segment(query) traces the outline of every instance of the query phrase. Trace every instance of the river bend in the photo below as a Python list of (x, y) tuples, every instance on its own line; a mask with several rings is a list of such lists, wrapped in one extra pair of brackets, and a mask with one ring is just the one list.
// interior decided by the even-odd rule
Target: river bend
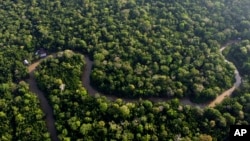
[[(41, 108), (45, 115), (46, 124), (52, 140), (55, 141), (59, 141), (59, 140), (57, 136), (57, 131), (55, 125), (55, 121), (53, 113), (53, 110), (45, 96), (43, 92), (39, 90), (36, 80), (35, 81), (34, 71), (44, 58), (35, 62), (28, 67), (28, 71), (30, 76), (28, 80), (27, 81), (29, 85), (30, 91), (36, 94), (40, 102)], [(233, 86), (229, 89), (225, 91), (214, 100), (212, 102), (204, 104), (200, 104), (192, 103), (189, 99), (185, 98), (184, 99), (180, 99), (180, 102), (185, 105), (198, 106), (202, 108), (207, 107), (213, 107), (217, 104), (223, 102), (224, 98), (230, 96), (236, 88), (240, 86), (241, 82), (241, 77), (236, 67), (235, 68), (235, 80), (236, 80)], [(86, 65), (82, 75), (82, 84), (86, 89), (90, 95), (94, 96), (97, 94), (104, 96), (108, 99), (112, 101), (113, 101), (119, 98), (118, 97), (109, 95), (105, 95), (99, 92), (94, 88), (90, 85), (90, 76), (92, 69), (93, 63), (94, 62), (90, 60), (88, 56), (85, 56), (85, 59)], [(169, 98), (160, 98), (154, 97), (156, 98), (148, 98), (146, 99), (155, 102), (163, 102), (169, 100)], [(228, 42), (221, 47), (220, 52), (222, 55), (222, 51), (228, 46), (233, 43), (238, 42), (233, 40)], [(140, 99), (135, 99), (121, 98), (123, 101), (128, 102), (135, 102), (139, 100)], [(232, 63), (227, 60), (225, 58), (225, 62)], [(51, 55), (49, 56), (55, 56), (55, 54)]]

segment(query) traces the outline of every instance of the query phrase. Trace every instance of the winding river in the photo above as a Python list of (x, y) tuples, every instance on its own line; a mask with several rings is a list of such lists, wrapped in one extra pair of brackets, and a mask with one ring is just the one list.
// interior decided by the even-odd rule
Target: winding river
[[(227, 60), (226, 59), (224, 56), (224, 60), (228, 63), (230, 63), (234, 65), (235, 69), (235, 80), (236, 80), (233, 86), (229, 89), (225, 91), (221, 94), (214, 100), (211, 102), (210, 102), (208, 106), (210, 107), (214, 107), (216, 104), (221, 103), (224, 99), (226, 97), (232, 96), (231, 95), (235, 89), (239, 87), (242, 81), (242, 79), (239, 73), (239, 72), (236, 67), (233, 63)], [(239, 42), (237, 40), (234, 40), (230, 41), (225, 44), (220, 48), (220, 52), (223, 57), (222, 53), (225, 48), (230, 45), (234, 43), (235, 43)]]
[[(212, 101), (208, 103), (202, 104), (197, 104), (192, 102), (187, 98), (180, 99), (180, 103), (181, 103), (184, 105), (199, 106), (197, 107), (203, 108), (208, 106), (209, 107), (213, 107), (217, 104), (222, 102), (224, 99), (225, 98), (230, 96), (236, 88), (240, 86), (241, 82), (241, 78), (242, 79), (236, 67), (235, 68), (235, 80), (236, 80), (233, 86), (229, 89), (225, 91)], [(94, 88), (90, 85), (90, 77), (89, 77), (91, 73), (93, 63), (94, 62), (90, 60), (88, 56), (85, 56), (85, 58), (86, 66), (82, 76), (82, 83), (83, 85), (87, 90), (90, 95), (94, 96), (97, 94), (107, 97), (107, 99), (114, 101), (115, 100), (119, 98), (119, 97), (109, 95), (105, 95), (99, 92)], [(148, 98), (146, 99), (155, 102), (162, 102), (172, 99), (170, 98), (163, 98), (151, 97), (153, 98)], [(230, 45), (239, 41), (235, 40), (232, 40), (230, 41), (229, 41), (225, 44), (221, 46), (220, 51), (220, 52), (223, 57), (222, 53), (225, 48)], [(135, 102), (139, 100), (140, 99), (134, 99), (122, 98), (123, 101), (128, 102)], [(225, 62), (234, 64), (231, 62), (230, 62), (224, 57)]]
[[(37, 88), (37, 83), (35, 79), (34, 72), (35, 68), (40, 64), (43, 59), (40, 59), (34, 63), (29, 66), (28, 69), (30, 76), (28, 80), (27, 81), (29, 85), (30, 91), (36, 94), (40, 102), (41, 108), (45, 114), (45, 118), (47, 127), (51, 137), (51, 140), (55, 141), (59, 141), (58, 136), (57, 138), (57, 133), (55, 125), (55, 121), (53, 113), (53, 110), (45, 96), (43, 92), (39, 90), (38, 86)], [(189, 99), (185, 98), (180, 100), (180, 102), (184, 105), (199, 106), (200, 108), (209, 107), (213, 107), (218, 103), (223, 102), (224, 98), (230, 96), (235, 89), (240, 86), (241, 82), (241, 77), (239, 74), (238, 70), (236, 68), (235, 73), (235, 80), (236, 80), (233, 86), (229, 89), (225, 91), (214, 100), (212, 102), (204, 104), (198, 104), (192, 103)], [(109, 95), (105, 95), (99, 92), (94, 88), (90, 85), (90, 74), (92, 69), (93, 63), (94, 62), (90, 60), (88, 56), (85, 56), (86, 66), (84, 70), (81, 78), (82, 80), (82, 84), (86, 89), (90, 95), (94, 96), (97, 94), (104, 96), (108, 99), (112, 101), (113, 101), (119, 98), (118, 97)], [(163, 102), (171, 99), (167, 98), (148, 98), (146, 99), (155, 102)], [(220, 52), (222, 55), (222, 52), (225, 48), (231, 44), (238, 42), (233, 40), (228, 42), (221, 47)], [(135, 102), (139, 100), (140, 99), (134, 99), (122, 98), (123, 101), (128, 102)], [(225, 58), (225, 62), (232, 63), (227, 60)], [(49, 56), (55, 56), (55, 54), (53, 54)]]

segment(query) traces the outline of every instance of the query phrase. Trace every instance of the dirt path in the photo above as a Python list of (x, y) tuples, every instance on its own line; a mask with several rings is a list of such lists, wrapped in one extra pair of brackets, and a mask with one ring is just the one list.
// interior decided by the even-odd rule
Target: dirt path
[(28, 82), (30, 91), (36, 94), (40, 102), (40, 104), (41, 108), (45, 115), (45, 119), (48, 130), (49, 134), (50, 132), (51, 140), (54, 141), (59, 141), (58, 136), (57, 138), (57, 133), (55, 125), (55, 122), (53, 114), (53, 110), (51, 106), (49, 105), (48, 101), (45, 96), (43, 92), (39, 90), (39, 89), (36, 82), (35, 78), (34, 73), (35, 68), (39, 65), (42, 60), (42, 59), (32, 64), (28, 67), (28, 71), (30, 75), (29, 79), (26, 81)]

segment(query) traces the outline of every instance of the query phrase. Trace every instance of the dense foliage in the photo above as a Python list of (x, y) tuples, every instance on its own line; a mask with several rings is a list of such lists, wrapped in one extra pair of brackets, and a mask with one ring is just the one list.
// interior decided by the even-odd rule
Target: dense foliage
[(0, 129), (0, 140), (6, 141), (13, 140), (35, 140), (38, 138), (42, 140), (49, 140), (49, 135), (47, 131), (44, 119), (44, 115), (40, 108), (40, 104), (37, 98), (33, 93), (29, 92), (29, 86), (25, 82), (20, 80), (27, 78), (28, 75), (26, 66), (22, 63), (24, 59), (31, 60), (31, 55), (26, 51), (21, 48), (2, 48), (0, 52), (0, 122), (1, 120)]
[(35, 95), (29, 91), (29, 87), (23, 80), (27, 79), (28, 72), (23, 62), (26, 58), (30, 62), (34, 60), (32, 55), (37, 49), (44, 48), (48, 51), (53, 52), (69, 49), (87, 54), (95, 61), (91, 76), (92, 84), (103, 93), (127, 97), (147, 97), (151, 96), (162, 97), (180, 97), (189, 96), (194, 102), (205, 102), (213, 99), (224, 90), (232, 86), (234, 79), (234, 68), (226, 62), (219, 52), (220, 45), (240, 37), (243, 41), (233, 45), (226, 53), (228, 58), (234, 62), (244, 77), (242, 86), (235, 93), (235, 97), (227, 99), (216, 107), (203, 109), (181, 105), (177, 100), (161, 103), (154, 103), (142, 100), (135, 103), (124, 103), (121, 99), (111, 102), (103, 97), (90, 97), (82, 86), (80, 78), (85, 63), (82, 56), (69, 51), (62, 52), (42, 62), (35, 73), (39, 87), (45, 92), (53, 108), (56, 119), (56, 127), (61, 140), (165, 140), (220, 140), (227, 139), (230, 125), (235, 124), (249, 124), (250, 100), (249, 96), (250, 86), (249, 71), (250, 5), (249, 0), (137, 0), (17, 0), (5, 0), (0, 2), (0, 98), (0, 140), (49, 140), (44, 119), (44, 114), (39, 107), (39, 103)]
[(48, 132), (46, 126), (44, 119), (44, 114), (40, 108), (40, 104), (35, 94), (29, 92), (29, 88), (27, 84), (22, 80), (19, 84), (9, 83), (0, 83), (0, 122), (1, 120), (0, 129), (0, 141), (21, 140), (35, 140), (40, 139), (46, 141), (51, 139)]
[[(151, 96), (176, 96), (180, 97), (187, 96), (191, 96), (194, 101), (199, 102), (208, 101), (214, 98), (226, 88), (230, 87), (233, 81), (232, 68), (226, 64), (218, 53), (219, 43), (237, 36), (237, 31), (232, 27), (233, 23), (228, 22), (221, 26), (217, 24), (222, 20), (228, 20), (223, 17), (225, 13), (218, 9), (230, 8), (223, 6), (220, 2), (215, 5), (209, 5), (213, 3), (201, 2), (188, 2), (181, 1), (181, 5), (178, 1), (173, 2), (153, 1), (130, 1), (122, 3), (118, 6), (114, 1), (107, 3), (97, 3), (97, 7), (105, 5), (106, 7), (105, 12), (95, 13), (99, 24), (95, 35), (98, 36), (98, 32), (101, 28), (100, 35), (97, 41), (97, 50), (93, 56), (95, 62), (95, 66), (91, 77), (94, 83), (101, 91), (122, 96), (136, 97)], [(230, 23), (230, 28), (225, 25)], [(113, 5), (116, 8), (108, 8)], [(105, 43), (101, 42), (105, 39)]]
[[(241, 104), (243, 108), (243, 109), (238, 112), (237, 111), (233, 112), (236, 114), (242, 114), (242, 118), (243, 118), (246, 120), (241, 123), (244, 124), (249, 124), (250, 120), (249, 118), (250, 108), (249, 99), (250, 93), (250, 74), (249, 76), (250, 69), (249, 65), (250, 61), (250, 56), (249, 58), (250, 52), (250, 44), (249, 40), (245, 39), (247, 40), (241, 40), (234, 44), (224, 52), (227, 56), (228, 59), (235, 63), (235, 64), (239, 70), (243, 78), (241, 87), (234, 93), (234, 98), (230, 100), (227, 100), (230, 102), (224, 102), (228, 105), (232, 104), (230, 103), (235, 103), (235, 101), (239, 102), (238, 104), (237, 102), (238, 108)], [(231, 109), (234, 107), (229, 106), (225, 106)], [(228, 109), (223, 109), (226, 110)]]
[[(28, 75), (27, 69), (23, 62), (26, 58), (26, 60), (31, 60), (31, 55), (26, 51), (25, 51), (21, 48), (15, 48), (11, 49), (7, 48), (8, 49), (1, 49), (0, 56), (0, 83), (14, 82), (18, 82), (23, 79), (27, 77)], [(15, 53), (18, 52), (20, 53)]]
[(7, 0), (3, 4), (1, 12), (1, 16), (8, 17), (7, 22), (2, 22), (2, 33), (3, 46), (9, 47), (22, 46), (27, 50), (31, 51), (41, 47), (53, 50), (71, 49), (89, 53), (95, 62), (93, 72), (91, 75), (92, 84), (105, 93), (128, 97), (167, 96), (175, 96), (180, 97), (189, 96), (194, 101), (199, 102), (208, 101), (215, 98), (218, 94), (232, 85), (233, 81), (233, 68), (223, 61), (222, 57), (218, 52), (219, 44), (240, 36), (244, 38), (248, 37), (249, 29), (249, 15), (245, 5), (249, 3), (247, 0), (241, 1), (221, 1), (217, 0), (205, 1), (187, 1), (179, 0), (166, 2), (162, 0), (152, 1), (148, 0), (108, 1), (68, 0), (54, 1), (38, 0), (26, 1), (16, 1), (12, 2)]
[[(50, 92), (52, 90), (56, 88), (60, 89), (64, 89), (77, 90), (78, 86), (82, 84), (80, 79), (79, 79), (81, 75), (83, 70), (83, 66), (85, 63), (82, 55), (76, 54), (69, 50), (65, 50), (67, 51), (60, 52), (56, 54), (54, 59), (48, 58), (50, 59), (45, 59), (37, 69), (38, 70), (44, 70), (42, 71), (38, 71), (41, 73), (35, 73), (38, 82), (41, 82), (39, 86), (40, 88), (46, 92)], [(60, 69), (57, 68), (60, 67)]]
[(240, 72), (242, 76), (250, 78), (249, 74), (250, 70), (250, 41), (248, 40), (243, 40), (237, 43), (232, 45), (230, 48), (225, 51), (228, 59), (235, 63)]

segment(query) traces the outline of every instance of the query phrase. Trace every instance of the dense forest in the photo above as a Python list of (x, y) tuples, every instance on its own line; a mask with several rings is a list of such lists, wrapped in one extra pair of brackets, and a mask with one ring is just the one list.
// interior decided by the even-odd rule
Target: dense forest
[(247, 38), (246, 40), (243, 40), (236, 44), (234, 44), (229, 48), (225, 51), (225, 55), (226, 54), (228, 59), (235, 63), (241, 74), (242, 75), (247, 79), (250, 79), (249, 73), (250, 71), (250, 42)]
[[(34, 53), (42, 48), (53, 56), (43, 59), (34, 72), (37, 84), (48, 100), (53, 110), (56, 129), (60, 140), (159, 140), (228, 140), (229, 127), (233, 124), (249, 124), (250, 120), (250, 86), (250, 78), (248, 73), (250, 69), (249, 59), (250, 49), (250, 19), (249, 0), (168, 0), (75, 0), (5, 0), (0, 2), (0, 117), (1, 123), (0, 140), (50, 140), (45, 120), (46, 115), (40, 108), (41, 103), (35, 94), (30, 91), (28, 80), (29, 76), (28, 65), (41, 59)], [(231, 98), (227, 98), (214, 108), (207, 108), (194, 107), (180, 103), (178, 98), (188, 97), (192, 101), (198, 103), (210, 102), (220, 94), (232, 86), (235, 81), (234, 76), (234, 67), (225, 61), (223, 55), (236, 66), (243, 78), (240, 88), (236, 90)], [(86, 63), (84, 59), (87, 55), (93, 62), (93, 67), (90, 76), (92, 86), (102, 93), (121, 97), (115, 101), (111, 101), (104, 96), (90, 96), (87, 91), (82, 85), (81, 79)], [(168, 101), (156, 103), (148, 100), (138, 100), (138, 102), (125, 102), (122, 98), (147, 98), (149, 97), (167, 98), (166, 97), (176, 98)], [(219, 50), (222, 45), (234, 40), (238, 40), (224, 51), (222, 56)]]

